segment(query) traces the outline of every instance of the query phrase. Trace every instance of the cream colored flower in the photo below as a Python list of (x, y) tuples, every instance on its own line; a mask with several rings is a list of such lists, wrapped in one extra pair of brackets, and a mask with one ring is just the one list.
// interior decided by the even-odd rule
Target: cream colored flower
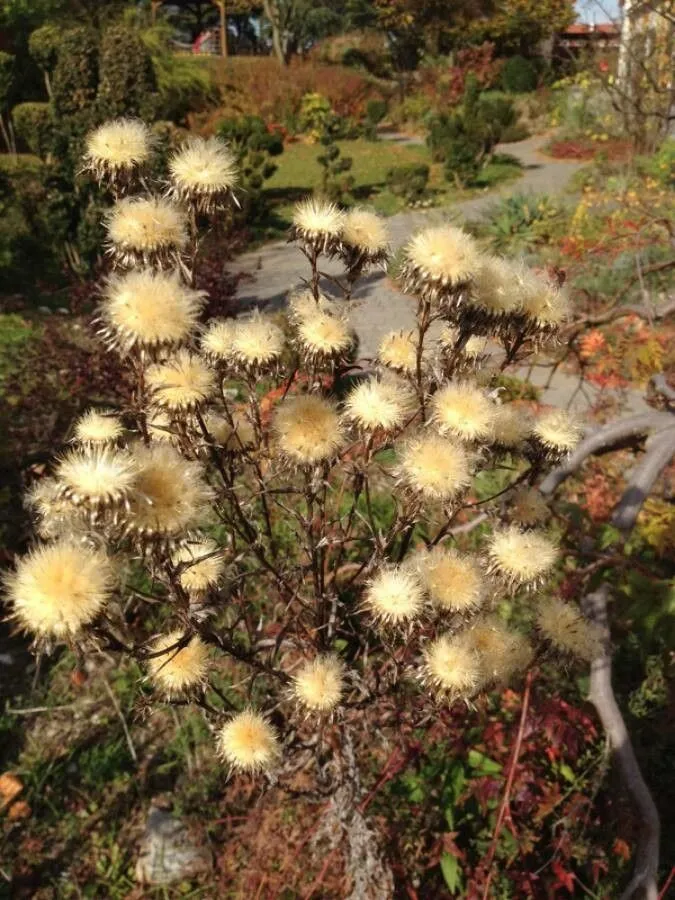
[(482, 677), (479, 656), (461, 635), (442, 635), (428, 644), (424, 652), (424, 664), (422, 672), (422, 679), (440, 693), (452, 700), (473, 695), (481, 685)]
[(127, 175), (145, 163), (149, 159), (152, 149), (152, 140), (150, 132), (146, 125), (139, 120), (123, 118), (107, 122), (90, 133), (86, 138), (84, 156), (85, 168), (92, 172), (99, 180), (112, 179), (121, 174)]
[(583, 430), (580, 422), (564, 410), (558, 409), (553, 409), (544, 413), (537, 418), (532, 429), (532, 437), (546, 455), (556, 462), (573, 451), (581, 438)]
[(303, 664), (294, 675), (292, 682), (292, 695), (297, 702), (309, 712), (321, 714), (331, 713), (339, 704), (344, 690), (344, 666), (340, 658), (333, 654), (325, 654)]
[(154, 404), (171, 412), (183, 412), (193, 410), (202, 406), (212, 397), (216, 386), (215, 376), (200, 357), (185, 349), (181, 349), (162, 363), (153, 364), (146, 371), (146, 384)]
[(239, 320), (232, 339), (232, 350), (235, 361), (246, 369), (255, 370), (266, 368), (279, 361), (284, 349), (284, 332), (268, 318), (256, 313), (249, 320)]
[(64, 495), (63, 486), (54, 478), (49, 477), (38, 480), (26, 494), (24, 500), (26, 506), (36, 518), (36, 530), (41, 537), (47, 539), (61, 538), (65, 536), (77, 536), (82, 537), (87, 533), (89, 525), (89, 517), (85, 508), (76, 506)]
[(344, 417), (368, 432), (380, 428), (386, 431), (393, 431), (402, 427), (411, 414), (413, 398), (407, 386), (392, 380), (383, 380), (373, 378), (360, 382), (347, 396), (344, 407)]
[(548, 277), (529, 271), (521, 276), (520, 285), (519, 301), (520, 309), (530, 322), (532, 328), (545, 332), (552, 333), (556, 331), (569, 319), (571, 312), (571, 305), (567, 292)]
[(344, 224), (344, 215), (336, 205), (327, 201), (310, 197), (296, 205), (293, 217), (291, 233), (294, 238), (307, 244), (317, 251), (330, 253), (339, 248)]
[(376, 621), (386, 626), (396, 626), (408, 624), (420, 615), (424, 604), (424, 594), (421, 581), (413, 570), (396, 566), (387, 566), (380, 569), (367, 585), (363, 603), (364, 607)]
[(91, 448), (72, 450), (60, 460), (56, 469), (56, 478), (63, 494), (76, 504), (81, 504), (93, 510), (125, 503), (135, 488), (137, 473), (137, 467), (133, 458), (128, 452), (107, 447), (95, 446)]
[(240, 452), (253, 446), (256, 441), (255, 431), (252, 424), (246, 415), (240, 411), (234, 411), (231, 419), (216, 413), (210, 413), (205, 416), (205, 422), (207, 429), (217, 445), (230, 452), (235, 453)]
[(432, 397), (432, 417), (441, 434), (448, 434), (466, 441), (477, 441), (486, 440), (491, 436), (495, 405), (477, 386), (467, 383), (448, 383)]
[(316, 362), (332, 358), (336, 359), (347, 354), (354, 342), (354, 336), (346, 319), (341, 316), (326, 312), (322, 312), (317, 309), (313, 315), (308, 314), (300, 319), (297, 326), (297, 341), (303, 354)]
[(234, 359), (234, 343), (239, 323), (234, 319), (215, 319), (210, 321), (200, 339), (200, 346), (203, 354), (211, 361), (215, 363), (219, 362), (232, 363)]
[(479, 267), (480, 258), (474, 240), (459, 228), (449, 225), (428, 228), (416, 235), (404, 249), (404, 259), (402, 271), (404, 291), (437, 299), (465, 286), (471, 281)]
[[(410, 331), (395, 331), (389, 333), (383, 338), (378, 351), (378, 359), (384, 365), (394, 370), (407, 375), (412, 375), (416, 373), (417, 363), (417, 344), (414, 333)], [(426, 360), (422, 360), (422, 369), (426, 369)]]
[(18, 560), (15, 571), (6, 577), (7, 596), (13, 610), (13, 615), (26, 630), (41, 638), (64, 638), (76, 636), (84, 626), (90, 624), (103, 609), (111, 596), (116, 580), (111, 561), (103, 551), (96, 550), (72, 538), (63, 538), (54, 542), (37, 547)]
[(205, 300), (205, 292), (193, 290), (185, 286), (177, 273), (141, 269), (131, 271), (121, 276), (113, 276), (106, 286), (100, 309), (100, 318), (103, 336), (111, 346), (125, 353), (136, 347), (152, 349), (180, 344), (187, 340), (197, 323)]
[(75, 422), (73, 440), (78, 443), (91, 446), (96, 445), (113, 444), (118, 441), (124, 431), (121, 420), (116, 415), (94, 409), (89, 409)]
[(478, 565), (472, 558), (453, 549), (439, 546), (417, 555), (415, 562), (423, 585), (434, 605), (439, 609), (453, 612), (464, 613), (473, 611), (482, 603), (484, 595), (484, 578)]
[(162, 263), (175, 262), (188, 240), (187, 224), (184, 214), (179, 207), (167, 200), (159, 197), (132, 197), (119, 200), (112, 209), (107, 222), (110, 248), (119, 261), (126, 265), (142, 263), (148, 264), (158, 261)]
[(471, 312), (475, 314), (472, 321), (477, 326), (495, 327), (508, 318), (517, 315), (520, 310), (521, 292), (519, 288), (519, 280), (523, 267), (519, 264), (492, 256), (482, 256), (475, 273), (470, 296)]
[(225, 568), (225, 559), (222, 550), (213, 540), (204, 538), (181, 545), (171, 554), (171, 560), (174, 566), (180, 568), (179, 581), (182, 587), (189, 593), (193, 595), (205, 594), (210, 588), (216, 587), (223, 575)]
[(559, 651), (570, 654), (588, 662), (592, 662), (603, 650), (603, 633), (601, 628), (584, 617), (580, 609), (574, 605), (554, 597), (543, 598), (538, 605), (536, 619), (538, 627), (543, 636), (547, 640)]
[(470, 482), (469, 458), (462, 446), (446, 438), (430, 433), (422, 433), (402, 447), (400, 455), (400, 474), (404, 483), (424, 499), (445, 502), (454, 498), (466, 488)]
[(532, 418), (526, 410), (511, 403), (496, 405), (493, 411), (492, 429), (494, 443), (506, 449), (519, 449), (530, 434), (532, 429)]
[(315, 395), (301, 395), (285, 399), (274, 412), (273, 427), (280, 450), (291, 462), (301, 465), (314, 465), (334, 457), (342, 442), (343, 436), (339, 418), (335, 406), (327, 400)]
[(389, 238), (387, 226), (383, 219), (371, 211), (356, 207), (346, 213), (342, 233), (342, 238), (346, 260), (349, 267), (353, 267), (365, 263), (378, 263), (383, 262), (387, 259), (389, 251)]
[(133, 450), (133, 458), (138, 470), (135, 490), (125, 522), (129, 531), (145, 538), (172, 541), (186, 538), (192, 530), (208, 518), (213, 497), (213, 491), (204, 480), (203, 468), (199, 463), (186, 460), (168, 443), (151, 443), (148, 447), (138, 443)]
[(264, 716), (252, 710), (246, 710), (237, 714), (219, 730), (217, 740), (219, 753), (225, 762), (235, 771), (257, 773), (270, 770), (281, 756), (281, 746), (276, 731)]
[(493, 682), (505, 683), (514, 675), (526, 669), (532, 659), (533, 651), (528, 641), (520, 634), (507, 628), (495, 615), (478, 620), (465, 635), (467, 645), (474, 650), (479, 660), (482, 675), (481, 680), (486, 683)]
[(238, 166), (235, 156), (223, 141), (215, 137), (205, 139), (192, 136), (174, 155), (169, 161), (169, 173), (171, 185), (170, 193), (181, 202), (194, 203), (201, 212), (210, 213), (220, 206), (228, 197), (234, 197), (233, 191), (238, 181)]
[(558, 550), (554, 543), (544, 534), (534, 531), (521, 531), (516, 525), (493, 533), (488, 549), (488, 553), (491, 571), (497, 573), (513, 588), (528, 585), (536, 585), (550, 572), (558, 557)]
[(208, 648), (196, 634), (184, 642), (184, 631), (175, 630), (158, 638), (150, 647), (154, 655), (148, 658), (147, 665), (151, 679), (160, 693), (168, 699), (182, 696), (199, 688), (204, 684), (208, 670)]

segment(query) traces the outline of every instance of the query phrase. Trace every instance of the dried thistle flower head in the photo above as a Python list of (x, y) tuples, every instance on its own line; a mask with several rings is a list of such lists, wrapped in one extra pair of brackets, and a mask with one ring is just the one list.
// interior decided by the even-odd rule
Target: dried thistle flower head
[(147, 265), (156, 263), (168, 264), (177, 262), (188, 241), (187, 222), (181, 209), (170, 201), (159, 197), (133, 197), (120, 200), (113, 207), (107, 220), (109, 248), (120, 263), (127, 266), (142, 263)]
[(31, 488), (25, 497), (25, 505), (37, 519), (36, 528), (39, 535), (46, 539), (52, 539), (68, 535), (84, 535), (88, 529), (88, 517), (86, 512), (83, 508), (75, 506), (64, 494), (62, 487), (55, 478), (48, 477), (40, 479)]
[(310, 197), (298, 203), (294, 211), (291, 232), (293, 238), (302, 242), (311, 247), (315, 252), (332, 253), (339, 249), (341, 245), (341, 239), (344, 222), (344, 213), (340, 211), (336, 205), (323, 199)]
[(520, 275), (520, 283), (519, 300), (520, 310), (529, 320), (531, 329), (550, 334), (556, 332), (570, 316), (571, 308), (569, 297), (566, 291), (545, 275), (539, 275), (527, 269)]
[(390, 565), (382, 567), (368, 583), (364, 595), (363, 606), (375, 620), (385, 626), (397, 626), (409, 624), (421, 613), (424, 603), (424, 594), (421, 582), (416, 572), (410, 568)]
[(288, 303), (288, 314), (291, 321), (297, 325), (307, 318), (315, 315), (318, 313), (326, 313), (330, 312), (332, 304), (325, 295), (321, 294), (316, 298), (310, 289), (305, 289), (294, 292), (289, 298)]
[(475, 651), (461, 635), (441, 635), (426, 646), (424, 653), (424, 662), (422, 672), (422, 680), (450, 700), (473, 695), (481, 685), (481, 670), (479, 658)]
[(586, 619), (579, 608), (572, 604), (554, 597), (549, 597), (541, 600), (538, 604), (536, 618), (537, 626), (544, 638), (550, 642), (554, 648), (564, 653), (568, 653), (589, 663), (601, 653), (603, 644), (603, 633), (600, 627)]
[(203, 468), (199, 463), (187, 460), (168, 443), (154, 443), (147, 446), (138, 443), (133, 450), (133, 457), (138, 469), (135, 492), (131, 500), (126, 522), (129, 531), (145, 538), (172, 541), (183, 539), (201, 523), (208, 518), (213, 492), (203, 479)]
[(481, 333), (487, 333), (509, 327), (513, 318), (519, 312), (521, 294), (518, 289), (518, 281), (521, 265), (493, 256), (483, 256), (474, 274), (474, 279), (470, 296), (470, 303), (466, 309), (466, 314), (473, 330), (477, 330)]
[[(488, 351), (487, 338), (478, 336), (471, 336), (466, 340), (461, 349), (461, 354), (468, 359), (472, 360), (476, 360), (486, 355)], [(438, 342), (442, 350), (450, 354), (456, 347), (459, 337), (459, 333), (458, 329), (446, 323), (441, 330), (438, 337)]]
[(92, 510), (97, 510), (126, 503), (136, 486), (137, 467), (133, 458), (129, 453), (104, 446), (71, 450), (59, 462), (55, 473), (62, 493), (74, 503), (83, 505)]
[(316, 395), (299, 395), (285, 400), (277, 407), (273, 421), (273, 428), (281, 451), (292, 463), (309, 466), (331, 459), (338, 451), (343, 437), (340, 422), (335, 406), (330, 402)]
[(340, 702), (344, 689), (344, 666), (339, 657), (334, 654), (325, 654), (305, 662), (294, 675), (292, 682), (292, 696), (300, 705), (310, 713), (325, 714), (333, 712)]
[(434, 395), (432, 402), (432, 417), (441, 434), (449, 434), (466, 441), (476, 441), (485, 440), (491, 435), (495, 405), (477, 386), (467, 383), (456, 382), (447, 384)]
[(112, 277), (106, 287), (100, 309), (101, 332), (108, 345), (123, 353), (127, 353), (136, 347), (152, 350), (179, 344), (187, 340), (197, 323), (204, 303), (205, 293), (191, 289), (184, 285), (176, 272), (155, 271), (151, 269), (140, 269)]
[(150, 132), (146, 125), (139, 120), (121, 118), (106, 123), (89, 133), (86, 139), (84, 157), (85, 169), (90, 171), (99, 181), (108, 180), (113, 181), (120, 176), (127, 176), (147, 161), (152, 151), (152, 140)]
[(415, 374), (417, 366), (417, 345), (413, 331), (394, 331), (385, 335), (378, 350), (378, 359), (384, 365), (398, 372), (408, 375)]
[(342, 239), (344, 246), (345, 255), (349, 268), (357, 265), (382, 263), (387, 259), (389, 251), (389, 239), (388, 230), (385, 222), (381, 217), (366, 209), (356, 207), (346, 212), (342, 232)]
[(171, 560), (173, 565), (180, 568), (179, 580), (182, 587), (191, 595), (200, 595), (205, 593), (211, 588), (216, 586), (222, 577), (225, 569), (225, 559), (222, 551), (214, 540), (204, 538), (184, 543), (171, 553)]
[(165, 410), (150, 407), (147, 411), (146, 418), (146, 425), (148, 433), (153, 441), (170, 442), (177, 443), (179, 436), (179, 432), (176, 424)]
[(532, 659), (532, 648), (524, 637), (508, 628), (494, 615), (479, 620), (465, 635), (468, 646), (474, 650), (479, 660), (483, 682), (506, 682), (515, 674), (524, 670)]
[(205, 416), (205, 423), (208, 431), (218, 445), (229, 452), (236, 453), (252, 447), (256, 441), (255, 431), (251, 422), (243, 412), (234, 410), (231, 419), (216, 413), (210, 413)]
[(408, 293), (419, 294), (433, 301), (447, 298), (451, 294), (469, 283), (479, 267), (480, 257), (474, 241), (470, 236), (455, 226), (446, 225), (427, 228), (415, 236), (404, 249), (404, 260), (401, 272), (403, 280), (404, 290)]
[(150, 676), (155, 686), (162, 695), (168, 699), (185, 695), (203, 686), (207, 676), (208, 666), (208, 649), (199, 636), (194, 635), (187, 642), (183, 642), (184, 634), (181, 630), (175, 630), (158, 638), (151, 646), (152, 652), (161, 654), (148, 657), (147, 664)]
[(550, 511), (548, 506), (539, 490), (533, 487), (520, 486), (511, 493), (507, 500), (508, 513), (513, 521), (525, 527), (529, 527), (541, 524), (549, 517)]
[(108, 412), (91, 409), (83, 414), (75, 423), (73, 439), (77, 443), (90, 446), (95, 445), (113, 444), (118, 441), (124, 431), (122, 423), (118, 416)]
[(542, 581), (552, 568), (558, 556), (558, 550), (554, 543), (544, 534), (536, 531), (522, 531), (516, 526), (511, 526), (505, 529), (494, 531), (488, 549), (488, 554), (491, 571), (500, 575), (512, 589), (527, 585), (535, 586)]
[(424, 587), (434, 605), (441, 610), (462, 613), (472, 612), (482, 603), (484, 595), (484, 578), (478, 565), (472, 558), (451, 548), (437, 546), (431, 550), (418, 555), (416, 561), (418, 571)]
[(281, 756), (281, 746), (275, 729), (264, 716), (252, 710), (245, 710), (236, 715), (219, 730), (217, 741), (219, 754), (233, 771), (256, 773), (270, 770)]
[(360, 382), (347, 396), (344, 407), (344, 417), (366, 431), (372, 431), (379, 428), (388, 431), (394, 431), (402, 427), (410, 415), (412, 408), (412, 396), (407, 386), (396, 381), (372, 378)]
[(532, 431), (532, 419), (527, 411), (511, 403), (496, 405), (493, 411), (492, 426), (492, 434), (494, 443), (500, 447), (509, 450), (520, 448)]
[(470, 481), (469, 458), (462, 446), (447, 438), (430, 433), (421, 433), (402, 447), (400, 455), (400, 476), (405, 485), (425, 499), (443, 502), (451, 500), (466, 488)]
[(164, 362), (151, 365), (146, 371), (146, 384), (154, 404), (171, 412), (178, 413), (198, 409), (206, 404), (215, 391), (216, 381), (214, 374), (200, 357), (185, 349), (181, 349)]
[(221, 362), (232, 363), (234, 355), (234, 342), (239, 323), (233, 319), (213, 319), (208, 324), (200, 339), (200, 346), (203, 354), (214, 363)]
[(234, 190), (238, 181), (238, 165), (235, 157), (227, 145), (217, 137), (205, 139), (193, 136), (169, 159), (170, 192), (172, 196), (181, 202), (194, 204), (199, 211), (210, 214), (223, 205), (228, 198), (234, 198)]
[(24, 629), (41, 638), (66, 638), (75, 636), (101, 612), (111, 595), (115, 584), (115, 574), (111, 562), (105, 553), (72, 538), (67, 537), (35, 548), (18, 560), (15, 571), (6, 577), (6, 591), (14, 616)]
[(317, 309), (313, 315), (304, 315), (297, 323), (297, 341), (304, 356), (316, 363), (330, 359), (335, 360), (346, 355), (353, 345), (354, 341), (354, 336), (345, 317), (327, 312), (323, 312)]
[(532, 429), (532, 439), (547, 458), (553, 462), (558, 462), (574, 450), (582, 435), (582, 426), (577, 419), (564, 410), (560, 409), (553, 409), (544, 413), (537, 418)]
[(269, 318), (256, 313), (249, 319), (239, 321), (233, 336), (232, 347), (233, 356), (237, 363), (249, 371), (259, 371), (268, 368), (278, 362), (284, 350), (284, 334), (281, 328), (272, 322)]

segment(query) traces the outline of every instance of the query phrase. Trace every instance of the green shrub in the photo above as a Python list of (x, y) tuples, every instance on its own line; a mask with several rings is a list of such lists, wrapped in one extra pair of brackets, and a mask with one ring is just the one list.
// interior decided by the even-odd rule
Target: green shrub
[(387, 115), (388, 107), (387, 101), (383, 99), (374, 99), (369, 101), (366, 106), (365, 116), (362, 129), (363, 136), (370, 140), (375, 140), (377, 137), (377, 127)]
[(139, 33), (132, 28), (122, 24), (117, 24), (107, 28), (103, 33), (100, 52), (100, 81), (98, 91), (98, 98), (101, 111), (108, 117), (129, 115), (153, 119), (158, 107), (157, 84), (150, 54)]
[(500, 143), (512, 143), (521, 141), (527, 139), (530, 135), (530, 131), (524, 123), (520, 122), (517, 122), (512, 125), (505, 128), (500, 137)]
[(305, 94), (302, 98), (299, 115), (299, 127), (310, 139), (319, 140), (333, 113), (330, 101), (319, 93), (314, 92)]
[(510, 93), (527, 93), (536, 90), (538, 80), (536, 67), (531, 61), (519, 55), (507, 59), (504, 64), (501, 73), (501, 82), (504, 90)]
[(2, 113), (8, 104), (14, 78), (14, 65), (15, 59), (13, 55), (0, 50), (0, 113)]
[(352, 157), (343, 157), (336, 141), (341, 135), (341, 121), (340, 117), (333, 115), (324, 124), (320, 142), (324, 149), (322, 153), (317, 157), (317, 161), (322, 168), (321, 194), (334, 202), (346, 204), (352, 201), (351, 193), (354, 183), (354, 177), (346, 173), (351, 171), (353, 161)]
[(57, 64), (59, 49), (63, 36), (63, 29), (53, 24), (46, 24), (37, 29), (30, 34), (28, 45), (30, 54), (40, 69), (47, 74), (51, 74)]
[(51, 105), (45, 102), (27, 102), (16, 105), (12, 111), (12, 118), (15, 130), (17, 136), (32, 153), (44, 159), (53, 145), (54, 138), (53, 134), (54, 124)]
[(240, 170), (240, 185), (242, 190), (239, 196), (241, 207), (236, 217), (256, 224), (264, 220), (268, 208), (263, 193), (264, 182), (274, 174), (278, 166), (271, 159), (283, 153), (283, 141), (278, 133), (270, 132), (262, 118), (255, 116), (242, 117), (225, 119), (218, 125), (217, 132), (220, 137), (227, 141), (237, 157)]
[(391, 168), (386, 175), (386, 183), (389, 190), (396, 196), (402, 197), (408, 202), (413, 202), (420, 199), (426, 191), (429, 179), (430, 169), (428, 165), (423, 163), (412, 163)]
[(57, 51), (57, 59), (52, 78), (52, 99), (55, 114), (59, 117), (82, 113), (91, 113), (93, 109), (98, 85), (98, 46), (96, 33), (89, 28), (78, 26), (62, 32)]
[(566, 221), (565, 209), (553, 199), (545, 194), (517, 193), (495, 203), (485, 218), (485, 224), (481, 228), (481, 234), (488, 238), (494, 251), (502, 252), (509, 249), (513, 252), (522, 252), (540, 244), (546, 244), (559, 234)]

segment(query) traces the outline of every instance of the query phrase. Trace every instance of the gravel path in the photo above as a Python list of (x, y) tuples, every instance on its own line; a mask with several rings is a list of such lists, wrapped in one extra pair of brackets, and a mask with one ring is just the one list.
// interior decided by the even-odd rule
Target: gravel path
[[(582, 164), (574, 161), (563, 161), (544, 156), (540, 150), (549, 137), (540, 135), (500, 148), (521, 160), (524, 169), (522, 177), (516, 182), (448, 207), (398, 213), (388, 219), (393, 249), (397, 249), (423, 226), (450, 220), (459, 222), (480, 217), (499, 199), (520, 192), (547, 193), (552, 194), (562, 192)], [(299, 250), (285, 242), (273, 242), (255, 251), (243, 254), (235, 260), (232, 270), (254, 276), (241, 280), (238, 296), (242, 310), (256, 307), (271, 309), (284, 307), (289, 292), (300, 284), (302, 277), (307, 275), (307, 264)], [(365, 358), (373, 357), (384, 334), (392, 330), (411, 327), (415, 317), (411, 300), (397, 291), (382, 272), (375, 272), (360, 282), (350, 314), (350, 320), (359, 338), (360, 355)], [(561, 406), (569, 405), (581, 412), (596, 401), (598, 391), (586, 382), (580, 391), (578, 378), (559, 372), (542, 394), (543, 402)], [(639, 393), (629, 392), (622, 398), (627, 412), (641, 412), (649, 409)], [(547, 380), (548, 370), (539, 369), (533, 373), (530, 380), (542, 386)], [(337, 274), (341, 268), (326, 263), (324, 270), (330, 274)], [(330, 292), (327, 284), (323, 287)]]

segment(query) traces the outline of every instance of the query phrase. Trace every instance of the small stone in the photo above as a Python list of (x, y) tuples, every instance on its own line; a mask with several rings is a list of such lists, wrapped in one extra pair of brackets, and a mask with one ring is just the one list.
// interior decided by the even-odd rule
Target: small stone
[(213, 862), (209, 849), (196, 843), (183, 823), (166, 810), (151, 806), (146, 825), (146, 829), (142, 841), (140, 855), (135, 868), (135, 877), (140, 884), (169, 884), (191, 878), (211, 870)]
[(43, 306), (39, 306), (38, 309), (39, 312), (46, 315), (51, 315), (52, 311), (49, 307)]

